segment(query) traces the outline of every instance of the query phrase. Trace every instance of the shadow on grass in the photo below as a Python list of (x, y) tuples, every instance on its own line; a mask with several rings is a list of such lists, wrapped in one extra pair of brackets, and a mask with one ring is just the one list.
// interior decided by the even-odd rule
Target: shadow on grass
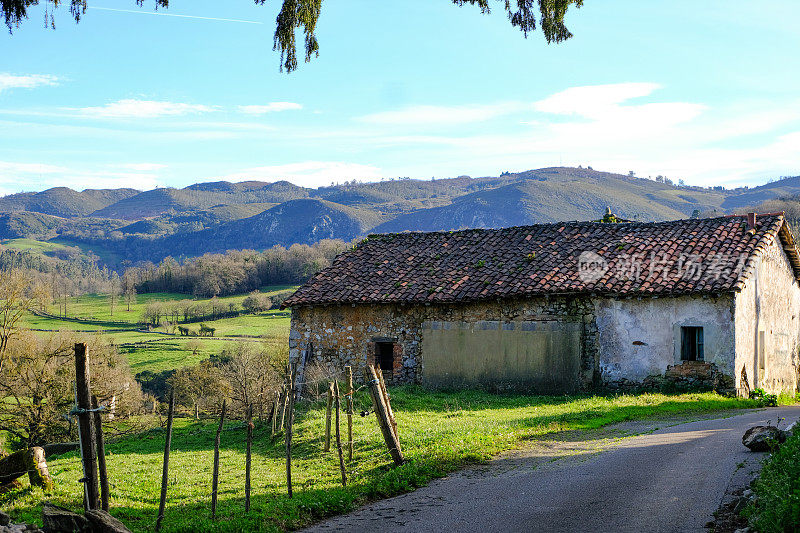
[[(245, 514), (241, 496), (243, 480), (221, 484), (218, 520), (210, 520), (210, 502), (204, 496), (169, 500), (163, 531), (275, 531), (299, 528), (324, 518), (347, 512), (366, 502), (410, 491), (467, 465), (483, 462), (493, 454), (512, 447), (521, 440), (552, 435), (567, 430), (577, 439), (579, 431), (633, 419), (649, 419), (680, 414), (753, 406), (749, 401), (703, 395), (697, 400), (680, 401), (667, 396), (651, 405), (613, 405), (610, 398), (594, 398), (588, 395), (551, 397), (492, 394), (475, 391), (433, 393), (414, 387), (391, 388), (395, 411), (402, 417), (424, 416), (434, 412), (437, 419), (435, 431), (418, 426), (405, 440), (401, 426), (401, 442), (407, 441), (407, 463), (394, 468), (379, 436), (368, 442), (359, 442), (358, 455), (374, 459), (363, 464), (354, 463), (356, 469), (347, 488), (331, 485), (330, 476), (303, 475), (304, 462), (320, 458), (321, 435), (324, 413), (319, 402), (300, 407), (294, 447), (298, 481), (294, 498), (288, 499), (283, 484), (254, 479), (251, 514)], [(211, 458), (215, 433), (215, 420), (195, 421), (183, 419), (177, 422), (173, 440), (173, 452), (202, 452)], [(158, 498), (156, 490), (135, 497), (137, 505), (112, 507), (112, 513), (135, 530), (153, 530)], [(164, 446), (164, 431), (159, 429), (107, 444), (111, 462), (114, 455), (152, 455), (159, 458)], [(253, 451), (256, 458), (275, 460), (279, 466), (285, 454), (282, 434), (272, 440), (270, 426), (264, 423), (255, 426)], [(246, 430), (239, 420), (226, 424), (222, 437), (222, 449), (243, 452)], [(499, 425), (477, 432), (474, 426), (462, 428), (447, 424), (450, 412), (462, 418), (474, 414)], [(521, 409), (500, 419), (493, 413), (480, 412), (489, 409)], [(35, 516), (41, 509), (30, 505), (20, 510), (26, 516)], [(569, 412), (551, 413), (554, 407), (568, 409), (569, 402), (579, 402)], [(540, 415), (526, 407), (546, 407)], [(75, 461), (78, 455), (74, 452), (61, 457)], [(359, 403), (365, 401), (365, 391), (360, 391)], [(68, 502), (74, 507), (81, 504), (77, 500)], [(500, 428), (503, 438), (492, 433)], [(608, 405), (590, 405), (595, 400)], [(210, 463), (196, 466), (210, 469)], [(477, 443), (472, 436), (484, 439)], [(316, 419), (307, 424), (306, 417)]]

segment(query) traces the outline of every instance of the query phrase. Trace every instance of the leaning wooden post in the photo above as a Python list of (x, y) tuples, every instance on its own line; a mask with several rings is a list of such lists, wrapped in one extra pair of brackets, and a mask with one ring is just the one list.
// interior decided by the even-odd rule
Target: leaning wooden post
[(389, 419), (386, 405), (375, 368), (371, 366), (367, 366), (372, 378), (368, 381), (368, 385), (378, 423), (383, 435), (391, 456), (396, 465), (402, 465), (404, 460), (396, 433), (394, 432)]
[(326, 417), (325, 428), (325, 438), (324, 443), (323, 452), (329, 452), (330, 448), (331, 432), (331, 427), (332, 407), (334, 391), (334, 386), (333, 382), (328, 382), (327, 399)]
[(252, 404), (250, 404), (248, 408), (247, 421), (247, 434), (246, 457), (245, 488), (245, 511), (250, 511), (251, 484), (251, 458), (252, 446), (253, 428), (254, 428), (252, 420), (253, 410)]
[(104, 438), (102, 426), (102, 418), (99, 409), (98, 402), (96, 396), (92, 395), (92, 403), (94, 427), (95, 433), (97, 454), (100, 486), (100, 491), (101, 509), (105, 511), (109, 511), (109, 484), (107, 475), (105, 451), (104, 446)]
[(386, 406), (386, 412), (397, 442), (399, 451), (402, 453), (402, 449), (400, 448), (399, 437), (397, 431), (397, 424), (390, 401), (390, 398), (384, 379), (382, 370), (376, 368), (376, 371), (378, 378), (383, 399)]
[(342, 445), (340, 431), (340, 393), (338, 384), (338, 380), (334, 382), (334, 391), (336, 408), (335, 421), (335, 433), (338, 456), (342, 480), (342, 484), (345, 488), (347, 483), (345, 466), (344, 463)]
[(220, 417), (215, 439), (214, 452), (213, 474), (212, 481), (212, 519), (216, 517), (216, 512), (218, 491), (219, 469), (219, 452), (221, 436), (226, 410), (226, 400), (223, 400)]
[(171, 444), (172, 429), (174, 413), (174, 390), (170, 390), (170, 394), (166, 432), (165, 444), (163, 462), (160, 499), (158, 515), (155, 528), (158, 532), (160, 529), (162, 520), (164, 516), (166, 501), (168, 481), (169, 459)]
[(90, 378), (86, 344), (81, 342), (74, 345), (76, 376), (76, 397), (81, 453), (83, 466), (84, 498), (84, 506), (85, 510), (97, 509), (98, 505), (97, 462), (92, 425)]
[(291, 466), (292, 432), (294, 409), (294, 401), (295, 397), (293, 368), (289, 364), (287, 368), (288, 375), (287, 400), (288, 405), (286, 421), (285, 441), (286, 449), (286, 466), (287, 492), (290, 499), (293, 495), (292, 487)]
[(345, 370), (347, 382), (346, 405), (347, 414), (348, 436), (348, 461), (352, 462), (353, 460), (353, 399), (354, 390), (353, 387), (353, 375), (351, 366), (346, 366)]

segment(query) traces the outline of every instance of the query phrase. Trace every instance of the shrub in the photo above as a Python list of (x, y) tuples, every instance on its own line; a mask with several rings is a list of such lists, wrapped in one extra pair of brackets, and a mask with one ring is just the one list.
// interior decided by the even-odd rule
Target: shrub
[(778, 399), (777, 395), (772, 394), (768, 394), (761, 388), (756, 388), (750, 392), (749, 398), (759, 401), (759, 406), (764, 407), (777, 407), (778, 403)]

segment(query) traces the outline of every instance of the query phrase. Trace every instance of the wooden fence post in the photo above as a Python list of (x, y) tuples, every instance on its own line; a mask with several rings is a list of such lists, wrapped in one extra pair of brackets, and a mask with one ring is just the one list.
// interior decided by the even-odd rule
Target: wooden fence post
[(109, 484), (107, 475), (105, 451), (104, 446), (104, 438), (102, 426), (102, 419), (98, 403), (96, 396), (92, 395), (92, 408), (94, 411), (93, 415), (97, 454), (99, 476), (100, 488), (101, 509), (105, 511), (109, 511), (109, 499), (110, 495)]
[(166, 432), (162, 472), (161, 489), (159, 508), (155, 529), (159, 532), (164, 515), (166, 502), (168, 481), (169, 459), (171, 444), (172, 429), (174, 413), (174, 390), (170, 390), (170, 394)]
[(79, 433), (84, 477), (84, 506), (85, 510), (97, 509), (98, 505), (97, 461), (92, 424), (90, 378), (86, 344), (81, 342), (74, 345), (76, 376), (76, 401), (78, 412)]
[(274, 440), (275, 434), (276, 436), (278, 414), (280, 401), (280, 392), (276, 392), (276, 398), (273, 404), (271, 419), (271, 436)]
[(283, 384), (282, 391), (280, 401), (281, 417), (280, 421), (279, 430), (283, 430), (285, 428), (285, 424), (286, 412), (288, 400), (288, 393), (286, 384)]
[(332, 409), (334, 390), (334, 386), (333, 382), (328, 382), (327, 399), (326, 417), (325, 426), (325, 435), (323, 452), (329, 452), (330, 448), (331, 434), (331, 425)]
[(386, 412), (398, 445), (398, 449), (402, 455), (402, 450), (400, 446), (399, 438), (397, 430), (397, 424), (390, 401), (390, 397), (384, 380), (383, 373), (380, 369), (376, 369), (381, 391), (386, 407)]
[(372, 378), (368, 381), (368, 385), (378, 423), (391, 456), (396, 465), (403, 465), (404, 459), (400, 447), (397, 436), (392, 427), (387, 411), (385, 400), (381, 388), (377, 373), (374, 367), (368, 366), (369, 372)]
[(335, 424), (336, 424), (335, 433), (340, 468), (342, 480), (342, 485), (346, 488), (347, 481), (346, 476), (346, 472), (344, 463), (342, 445), (340, 431), (340, 393), (338, 384), (338, 380), (334, 382), (334, 391), (336, 407)]
[(248, 408), (247, 423), (247, 434), (246, 457), (245, 488), (245, 510), (247, 513), (250, 509), (251, 485), (251, 460), (252, 446), (253, 428), (254, 428), (252, 420), (253, 410), (252, 404), (250, 404)]
[(293, 497), (291, 471), (292, 430), (294, 414), (294, 377), (292, 365), (287, 365), (288, 389), (287, 399), (288, 407), (287, 411), (285, 440), (286, 448), (286, 467), (287, 491), (289, 498)]
[(353, 462), (353, 404), (354, 400), (353, 396), (354, 392), (353, 385), (353, 375), (351, 366), (346, 366), (345, 370), (347, 382), (346, 407), (347, 411), (348, 439), (348, 462)]
[(215, 439), (214, 452), (213, 474), (212, 481), (212, 520), (216, 517), (217, 500), (218, 492), (219, 468), (219, 452), (221, 436), (226, 410), (226, 400), (223, 399), (219, 423), (217, 430)]

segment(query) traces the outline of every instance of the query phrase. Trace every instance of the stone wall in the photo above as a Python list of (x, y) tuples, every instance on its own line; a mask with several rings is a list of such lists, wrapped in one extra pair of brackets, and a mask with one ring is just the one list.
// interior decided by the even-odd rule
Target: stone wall
[(587, 298), (555, 297), (449, 305), (422, 305), (378, 304), (307, 306), (293, 308), (290, 335), (290, 358), (296, 362), (309, 345), (314, 348), (310, 363), (321, 364), (331, 370), (339, 370), (346, 365), (352, 366), (357, 376), (362, 376), (366, 364), (374, 364), (375, 342), (393, 342), (397, 344), (391, 381), (395, 383), (421, 383), (425, 360), (422, 352), (423, 324), (430, 321), (475, 323), (481, 321), (513, 322), (518, 321), (556, 320), (577, 323), (581, 329), (580, 366), (578, 379), (582, 388), (590, 388), (597, 371), (595, 341), (597, 333), (592, 316), (592, 304)]
[[(778, 238), (774, 238), (769, 242), (761, 256), (757, 258), (750, 275), (742, 291), (735, 298), (736, 347), (735, 374), (737, 390), (744, 395), (750, 389), (760, 387), (771, 393), (787, 392), (792, 393), (797, 392), (799, 363), (798, 348), (800, 344), (800, 290), (787, 257)], [(758, 358), (760, 339), (763, 339), (763, 370)]]
[[(498, 342), (486, 344), (484, 353), (463, 352), (469, 356), (499, 362), (506, 358), (534, 361), (540, 369), (560, 368), (548, 360), (537, 362), (531, 353), (523, 353), (515, 348), (522, 341), (509, 334), (509, 345), (500, 338), (502, 331), (524, 331), (527, 323), (553, 322), (572, 325), (570, 331), (580, 330), (577, 336), (555, 334), (546, 342), (579, 342), (579, 364), (574, 381), (578, 385), (565, 390), (601, 388), (632, 388), (657, 381), (648, 378), (663, 376), (667, 368), (680, 363), (680, 326), (703, 326), (705, 339), (705, 361), (714, 365), (717, 374), (731, 378), (734, 372), (735, 337), (733, 295), (716, 297), (680, 297), (619, 299), (596, 297), (554, 297), (446, 305), (427, 305), (377, 304), (306, 306), (293, 308), (290, 335), (290, 356), (295, 362), (310, 345), (314, 349), (310, 362), (322, 365), (332, 372), (350, 364), (360, 380), (366, 364), (375, 364), (376, 342), (396, 342), (390, 381), (394, 383), (424, 383), (425, 355), (423, 348), (426, 326), (430, 337), (434, 323), (474, 331), (478, 324), (496, 323)], [(475, 385), (486, 384), (474, 372)], [(572, 366), (566, 361), (562, 367), (572, 374)], [(569, 384), (573, 376), (566, 376), (560, 382)], [(470, 373), (462, 373), (455, 376), (460, 379)]]

